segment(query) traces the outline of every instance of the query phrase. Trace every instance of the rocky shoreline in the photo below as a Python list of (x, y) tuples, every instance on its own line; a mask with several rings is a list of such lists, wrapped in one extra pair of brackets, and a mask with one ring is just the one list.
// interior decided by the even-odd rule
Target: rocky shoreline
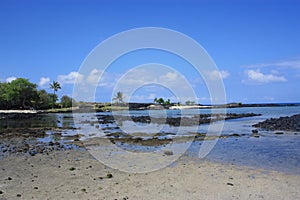
[(250, 117), (259, 116), (262, 114), (248, 113), (239, 114), (233, 113), (229, 113), (225, 114), (204, 114), (196, 115), (189, 117), (174, 117), (160, 118), (156, 118), (148, 116), (133, 116), (111, 115), (97, 115), (98, 121), (102, 124), (113, 123), (117, 121), (131, 121), (142, 123), (169, 124), (167, 125), (176, 126), (189, 126), (196, 125), (205, 124), (222, 120), (238, 119), (239, 118)]
[[(57, 127), (28, 127), (26, 128), (5, 128), (0, 129), (0, 158), (6, 157), (12, 155), (24, 155), (33, 156), (37, 154), (46, 154), (53, 151), (83, 148), (84, 146), (80, 139), (80, 135), (76, 134), (71, 136), (62, 136), (63, 131), (69, 131), (75, 128), (69, 127), (65, 127), (61, 128)], [(188, 126), (204, 124), (214, 122), (220, 120), (226, 120), (257, 116), (261, 114), (247, 113), (242, 114), (230, 113), (226, 115), (218, 114), (204, 114), (187, 117), (178, 117), (156, 118), (148, 116), (144, 116), (98, 115), (94, 118), (98, 121), (85, 121), (82, 123), (89, 123), (93, 126), (99, 127), (100, 124), (117, 124), (124, 121), (131, 120), (138, 123), (146, 123), (167, 124), (171, 126)], [(183, 142), (188, 139), (189, 140), (188, 136), (174, 138), (170, 138), (174, 133), (161, 132), (148, 135), (146, 135), (146, 140), (143, 135), (132, 135), (124, 133), (117, 127), (106, 126), (100, 129), (107, 135), (104, 137), (110, 139), (112, 143), (122, 146), (123, 144), (147, 146), (164, 145), (173, 142)], [(253, 127), (274, 131), (274, 130), (289, 131), (300, 131), (300, 114), (289, 117), (271, 118), (257, 124), (253, 125)], [(212, 140), (217, 138), (240, 137), (247, 135), (251, 137), (259, 137), (258, 130), (253, 130), (253, 134), (238, 133), (227, 135), (223, 135), (215, 137), (209, 137), (204, 133), (190, 133), (190, 135), (195, 141)], [(45, 140), (45, 138), (49, 137), (49, 130), (52, 134), (51, 139)]]
[[(62, 137), (62, 133), (65, 131), (69, 131), (76, 128), (68, 127), (61, 127), (63, 128), (48, 126), (50, 127), (44, 127), (4, 128), (0, 129), (0, 158), (6, 157), (12, 155), (24, 155), (33, 156), (37, 154), (46, 154), (53, 151), (60, 150), (58, 151), (71, 149), (82, 148), (83, 144), (80, 140), (80, 135), (76, 134), (71, 136), (66, 136)], [(82, 123), (89, 123), (94, 126), (95, 123), (104, 124), (108, 124), (117, 123), (119, 121), (133, 120), (134, 122), (147, 123), (168, 124), (172, 126), (180, 126), (178, 125), (187, 126), (198, 125), (212, 122), (220, 120), (225, 120), (256, 116), (259, 115), (253, 113), (239, 114), (231, 113), (226, 115), (218, 114), (205, 114), (189, 117), (169, 117), (164, 119), (162, 118), (152, 118), (148, 116), (134, 116), (128, 117), (119, 115), (115, 116), (109, 115), (96, 115), (97, 122), (93, 121), (85, 121)], [(101, 129), (106, 133), (106, 137), (110, 139), (114, 143), (123, 143), (147, 146), (163, 145), (173, 141), (173, 139), (168, 139), (164, 137), (168, 135), (174, 135), (171, 133), (154, 133), (153, 137), (146, 140), (141, 136), (132, 136), (119, 131), (117, 126), (115, 132), (112, 133), (109, 126)], [(204, 134), (196, 133), (190, 135), (197, 140), (214, 139), (216, 138), (206, 138)], [(69, 120), (72, 120), (73, 116), (69, 116)], [(46, 132), (51, 132), (51, 139), (48, 133)], [(44, 120), (41, 118), (37, 118), (37, 120)], [(65, 118), (57, 120), (60, 122)], [(233, 135), (235, 137), (242, 135)], [(182, 137), (182, 141), (186, 140)], [(50, 138), (45, 140), (46, 137)]]
[[(54, 151), (58, 151), (78, 148), (73, 144), (69, 143), (65, 143), (62, 139), (61, 132), (64, 130), (60, 129), (56, 129), (49, 127), (45, 127), (43, 128), (19, 128), (11, 129), (13, 128), (3, 129), (0, 133), (0, 158), (7, 157), (13, 155), (34, 156), (37, 154), (47, 154)], [(51, 131), (55, 132), (53, 136), (56, 138), (55, 140), (43, 141), (43, 138), (49, 137), (46, 133), (47, 131)]]
[(262, 122), (256, 123), (258, 124), (253, 125), (254, 127), (263, 129), (271, 131), (277, 131), (275, 130), (282, 131), (291, 131), (300, 132), (300, 114), (299, 114), (288, 117), (272, 118), (266, 120)]

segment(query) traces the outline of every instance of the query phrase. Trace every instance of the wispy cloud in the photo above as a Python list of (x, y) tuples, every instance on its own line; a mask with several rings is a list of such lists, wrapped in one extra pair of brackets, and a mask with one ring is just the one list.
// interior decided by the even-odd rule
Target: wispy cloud
[(89, 84), (96, 85), (102, 87), (109, 87), (107, 88), (113, 87), (117, 80), (117, 78), (121, 75), (111, 73), (96, 69), (93, 69), (86, 78), (86, 82)]
[(214, 71), (207, 71), (205, 72), (205, 76), (207, 76), (209, 80), (217, 81), (218, 80), (222, 80), (228, 78), (230, 74), (228, 71), (222, 70), (221, 71), (217, 70), (212, 70)]
[(50, 81), (50, 78), (48, 77), (41, 77), (38, 85), (41, 87), (45, 87), (45, 85), (48, 85)]
[(299, 59), (294, 59), (278, 61), (275, 62), (263, 63), (256, 64), (246, 65), (242, 67), (253, 68), (257, 68), (272, 67), (289, 68), (300, 69), (300, 59), (298, 58)]
[(284, 76), (278, 75), (276, 71), (272, 70), (271, 73), (267, 74), (262, 73), (259, 69), (255, 70), (246, 70), (246, 74), (248, 79), (247, 80), (243, 80), (243, 83), (261, 84), (265, 84), (273, 82), (286, 82), (287, 80)]
[[(247, 80), (243, 80), (242, 82), (244, 83), (257, 84), (265, 84), (275, 82), (284, 82), (288, 81), (286, 77), (289, 77), (289, 80), (293, 78), (298, 78), (296, 74), (300, 74), (300, 57), (292, 59), (272, 62), (261, 63), (255, 64), (241, 66), (249, 69), (244, 72), (247, 76)], [(265, 72), (267, 69), (268, 71), (269, 72)], [(263, 70), (264, 72), (260, 72)]]
[[(174, 100), (178, 101), (182, 101), (184, 97), (191, 99), (195, 98), (194, 95), (192, 86), (184, 76), (178, 72), (169, 68), (158, 65), (147, 65), (149, 66), (144, 66), (132, 69), (125, 74), (118, 80), (116, 84), (115, 91), (121, 91), (129, 98), (137, 98), (132, 96), (134, 91), (140, 88), (147, 88), (147, 94), (152, 94), (151, 98), (155, 96), (158, 97), (163, 97), (161, 90), (163, 88), (167, 89), (173, 95), (165, 96), (165, 98), (170, 98), (172, 101), (172, 96), (174, 96)], [(135, 100), (149, 99), (148, 95), (142, 95)]]
[(58, 78), (58, 82), (62, 84), (74, 84), (76, 82), (81, 82), (83, 79), (83, 75), (77, 72), (70, 72), (69, 74), (65, 75), (59, 75)]

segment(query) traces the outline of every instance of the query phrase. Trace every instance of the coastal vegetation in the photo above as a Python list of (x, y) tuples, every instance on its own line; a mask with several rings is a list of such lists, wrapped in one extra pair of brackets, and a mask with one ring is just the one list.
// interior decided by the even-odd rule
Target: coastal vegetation
[(170, 99), (165, 100), (162, 98), (155, 98), (154, 101), (155, 104), (164, 105), (170, 105), (171, 104)]
[(71, 107), (73, 102), (75, 102), (73, 98), (67, 96), (63, 96), (60, 103), (57, 103), (58, 99), (57, 93), (55, 94), (61, 87), (59, 83), (54, 81), (50, 86), (53, 90), (53, 94), (49, 93), (43, 89), (39, 90), (37, 87), (37, 84), (31, 83), (28, 79), (22, 78), (18, 78), (10, 82), (0, 82), (0, 109), (4, 110), (15, 109), (31, 109), (44, 110), (52, 108), (66, 108)]

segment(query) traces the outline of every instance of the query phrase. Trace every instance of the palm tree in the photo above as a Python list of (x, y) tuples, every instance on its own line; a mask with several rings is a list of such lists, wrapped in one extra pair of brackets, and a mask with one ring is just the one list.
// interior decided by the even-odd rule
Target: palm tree
[(55, 81), (54, 80), (52, 84), (50, 84), (50, 88), (53, 89), (53, 97), (52, 110), (54, 107), (54, 102), (55, 104), (54, 100), (55, 96), (55, 92), (57, 92), (60, 88), (61, 90), (61, 87), (59, 83), (60, 82)]
[(117, 104), (122, 103), (123, 103), (123, 97), (124, 99), (123, 94), (122, 92), (117, 92), (117, 93), (113, 99), (113, 100), (117, 102)]
[(161, 105), (163, 105), (165, 102), (163, 98), (159, 98), (158, 100), (157, 98), (157, 103)]

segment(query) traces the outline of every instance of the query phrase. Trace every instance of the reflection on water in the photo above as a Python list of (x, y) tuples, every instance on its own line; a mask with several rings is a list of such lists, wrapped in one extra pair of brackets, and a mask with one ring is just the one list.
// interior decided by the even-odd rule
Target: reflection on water
[(56, 113), (50, 113), (48, 114), (38, 114), (37, 116), (30, 118), (26, 119), (5, 119), (5, 118), (0, 120), (0, 129), (11, 128), (40, 128), (44, 127), (55, 128), (74, 127), (74, 124), (71, 113), (58, 114)]

